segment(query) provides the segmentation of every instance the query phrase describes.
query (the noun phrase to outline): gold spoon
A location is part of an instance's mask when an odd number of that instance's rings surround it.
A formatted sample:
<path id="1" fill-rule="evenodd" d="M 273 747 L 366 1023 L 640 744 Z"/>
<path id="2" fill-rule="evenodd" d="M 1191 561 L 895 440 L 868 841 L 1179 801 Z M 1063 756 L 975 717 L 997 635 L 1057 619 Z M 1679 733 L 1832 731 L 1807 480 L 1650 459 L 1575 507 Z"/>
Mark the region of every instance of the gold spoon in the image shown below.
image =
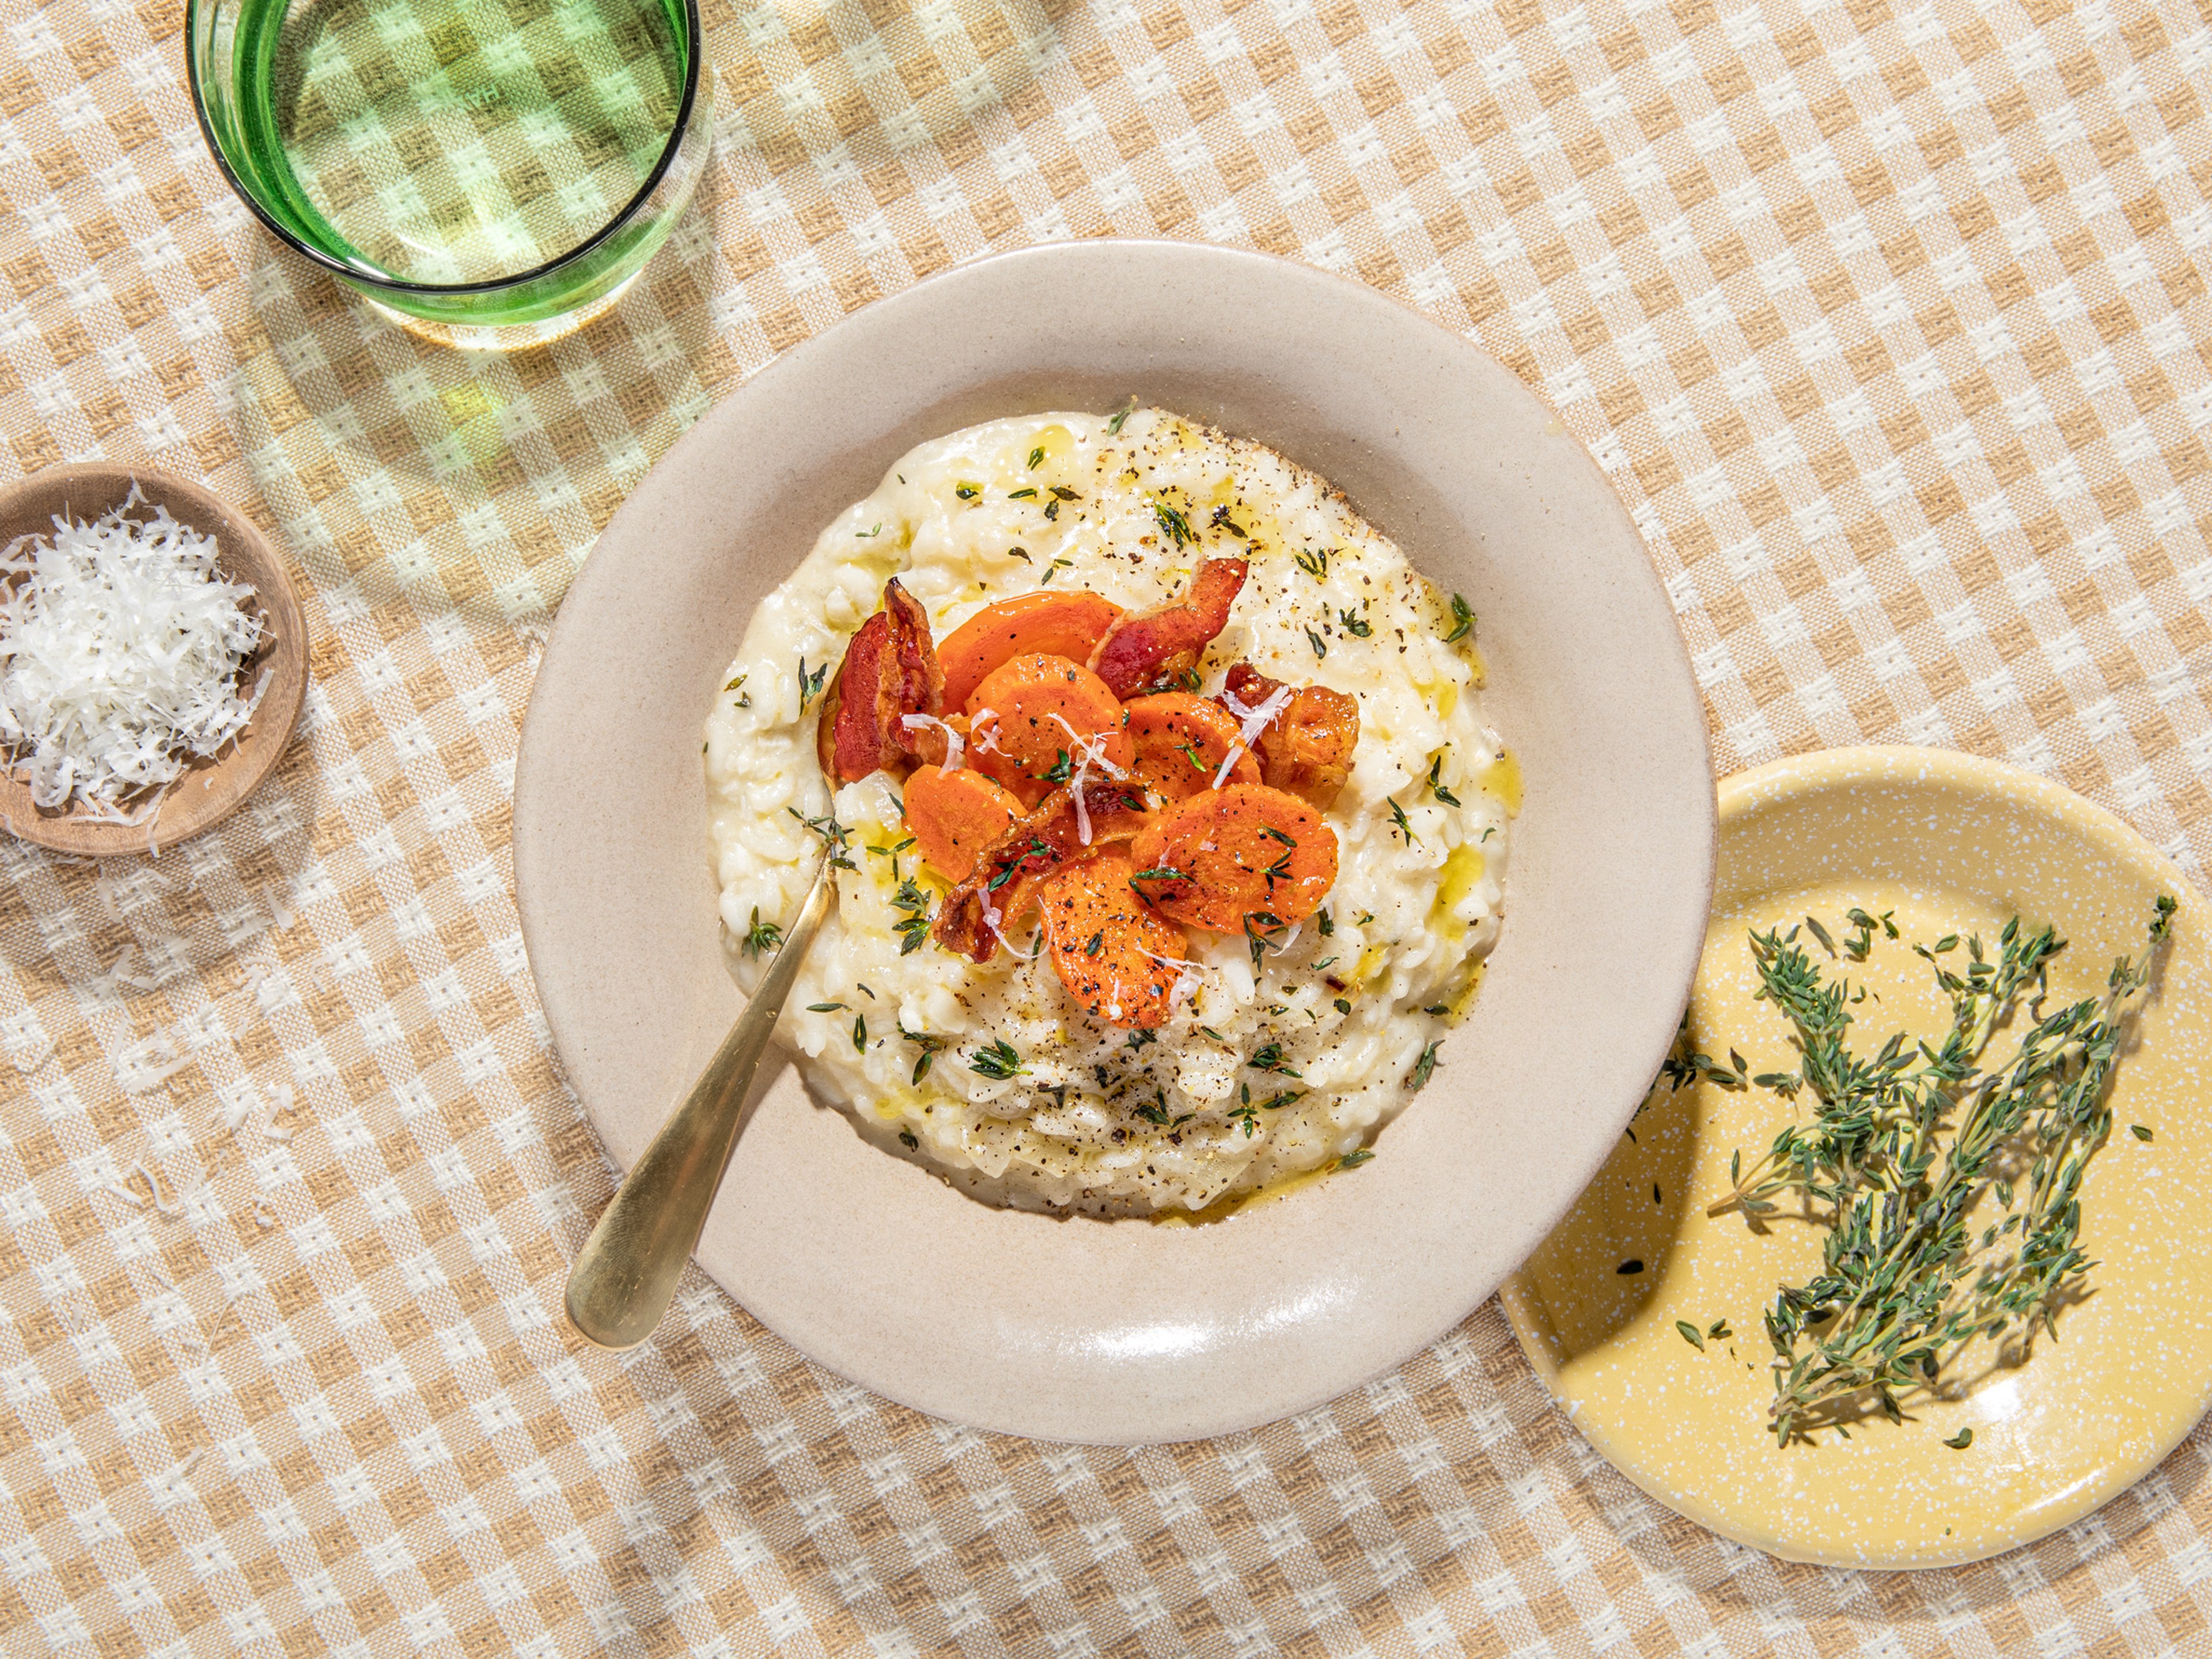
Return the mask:
<path id="1" fill-rule="evenodd" d="M 592 1343 L 611 1349 L 628 1349 L 645 1340 L 664 1314 L 698 1239 L 737 1143 L 752 1112 L 749 1086 L 835 890 L 826 855 L 799 912 L 744 1011 L 695 1085 L 629 1173 L 580 1253 L 567 1282 L 566 1309 L 570 1322 Z"/>

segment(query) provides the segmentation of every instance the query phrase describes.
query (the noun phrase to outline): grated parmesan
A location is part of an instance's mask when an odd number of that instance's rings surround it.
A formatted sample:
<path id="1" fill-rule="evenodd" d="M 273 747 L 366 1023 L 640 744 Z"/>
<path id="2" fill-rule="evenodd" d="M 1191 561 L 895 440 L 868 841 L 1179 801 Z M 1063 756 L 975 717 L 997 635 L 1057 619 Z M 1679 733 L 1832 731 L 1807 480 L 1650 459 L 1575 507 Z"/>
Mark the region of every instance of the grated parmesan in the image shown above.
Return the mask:
<path id="1" fill-rule="evenodd" d="M 54 536 L 21 537 L 0 552 L 0 750 L 27 783 L 35 805 L 51 811 L 79 801 L 97 818 L 135 823 L 150 818 L 160 793 L 131 816 L 121 803 L 144 790 L 165 790 L 194 758 L 210 758 L 244 729 L 270 679 L 265 669 L 249 696 L 241 696 L 240 672 L 267 636 L 249 586 L 224 580 L 216 568 L 217 543 L 153 505 L 125 519 L 143 501 L 135 485 L 126 502 L 88 524 L 56 518 Z"/>

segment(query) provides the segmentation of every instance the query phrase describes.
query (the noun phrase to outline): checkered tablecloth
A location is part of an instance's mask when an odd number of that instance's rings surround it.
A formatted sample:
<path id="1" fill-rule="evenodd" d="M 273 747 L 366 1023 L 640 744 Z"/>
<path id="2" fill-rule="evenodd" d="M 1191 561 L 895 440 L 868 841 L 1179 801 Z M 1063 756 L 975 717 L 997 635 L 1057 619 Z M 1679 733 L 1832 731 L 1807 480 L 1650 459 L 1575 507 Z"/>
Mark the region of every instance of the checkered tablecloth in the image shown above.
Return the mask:
<path id="1" fill-rule="evenodd" d="M 1793 1568 L 1718 1541 L 1627 1486 L 1549 1407 L 1492 1305 L 1395 1376 L 1300 1419 L 1216 1442 L 1132 1452 L 1033 1445 L 933 1424 L 811 1367 L 695 1273 L 656 1342 L 619 1361 L 581 1347 L 558 1315 L 563 1273 L 611 1182 L 553 1062 L 518 938 L 508 856 L 513 755 L 541 630 L 623 494 L 700 411 L 785 347 L 933 270 L 994 249 L 1070 234 L 1158 234 L 1267 247 L 1358 276 L 1479 341 L 1554 402 L 1630 501 L 1688 637 L 1723 769 L 1862 738 L 1954 745 L 2031 765 L 2119 811 L 2201 880 L 2211 848 L 2211 372 L 2212 27 L 2195 11 L 2136 3 L 1463 0 L 708 1 L 718 150 L 698 207 L 617 312 L 550 349 L 502 359 L 419 345 L 272 244 L 224 190 L 182 84 L 182 0 L 16 2 L 0 15 L 0 475 L 100 455 L 200 476 L 271 529 L 303 576 L 317 676 L 295 749 L 247 811 L 202 842 L 102 866 L 0 847 L 0 1647 L 71 1655 L 1094 1654 L 2144 1654 L 2207 1642 L 2212 1505 L 2203 1433 L 2104 1513 L 2022 1553 L 1970 1569 L 1902 1577 Z"/>

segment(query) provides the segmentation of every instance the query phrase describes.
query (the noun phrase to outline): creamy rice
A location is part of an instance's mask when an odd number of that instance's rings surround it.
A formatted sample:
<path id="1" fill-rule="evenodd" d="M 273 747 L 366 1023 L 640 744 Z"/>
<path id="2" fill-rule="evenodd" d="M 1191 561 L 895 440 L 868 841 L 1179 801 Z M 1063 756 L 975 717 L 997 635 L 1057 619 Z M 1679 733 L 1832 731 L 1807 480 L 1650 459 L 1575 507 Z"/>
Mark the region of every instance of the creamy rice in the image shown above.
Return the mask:
<path id="1" fill-rule="evenodd" d="M 1021 1207 L 1120 1214 L 1198 1209 L 1355 1152 L 1409 1100 L 1425 1068 L 1468 1058 L 1431 1049 L 1472 999 L 1498 927 L 1509 817 L 1518 773 L 1482 714 L 1473 638 L 1446 644 L 1454 620 L 1431 586 L 1326 483 L 1272 453 L 1154 410 L 1137 409 L 1115 434 L 1109 416 L 1067 413 L 993 422 L 923 444 L 899 462 L 874 494 L 842 514 L 755 616 L 706 727 L 711 836 L 726 940 L 739 981 L 753 984 L 763 957 L 744 947 L 754 927 L 796 913 L 822 847 L 800 818 L 830 814 L 850 830 L 853 861 L 778 1027 L 817 1091 L 840 1103 L 878 1145 L 926 1161 L 963 1191 Z M 903 954 L 894 896 L 900 877 L 916 877 L 936 903 L 949 885 L 906 847 L 896 780 L 882 772 L 830 792 L 816 763 L 816 694 L 802 706 L 800 674 L 835 666 L 892 574 L 927 608 L 938 641 L 988 603 L 1051 584 L 1089 588 L 1133 611 L 1176 595 L 1201 555 L 1249 558 L 1249 579 L 1199 672 L 1208 696 L 1240 658 L 1276 680 L 1328 686 L 1358 697 L 1361 731 L 1350 781 L 1323 815 L 1340 839 L 1340 875 L 1324 906 L 1255 970 L 1246 939 L 1193 930 L 1182 998 L 1156 1035 L 1122 1030 L 1085 1015 L 1066 994 L 1048 961 L 1003 951 L 980 966 L 932 941 Z M 1010 1043 L 1026 1073 L 997 1079 L 970 1068 L 978 1048 Z M 1182 508 L 1201 545 L 1187 549 L 1164 532 L 1156 500 Z M 1075 494 L 1046 519 L 1054 484 Z M 1249 540 L 1210 522 L 1218 507 Z M 1036 930 L 1025 921 L 1012 936 L 1028 951 Z"/>

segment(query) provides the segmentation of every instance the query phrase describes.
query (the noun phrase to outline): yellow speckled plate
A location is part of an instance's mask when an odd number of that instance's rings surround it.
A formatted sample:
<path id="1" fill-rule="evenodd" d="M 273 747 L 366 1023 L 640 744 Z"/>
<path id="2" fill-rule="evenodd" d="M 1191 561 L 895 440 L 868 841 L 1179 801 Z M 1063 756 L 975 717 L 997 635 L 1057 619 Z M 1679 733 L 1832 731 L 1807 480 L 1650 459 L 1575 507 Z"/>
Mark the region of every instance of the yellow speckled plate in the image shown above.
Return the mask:
<path id="1" fill-rule="evenodd" d="M 1762 1237 L 1735 1214 L 1708 1218 L 1705 1208 L 1729 1192 L 1731 1152 L 1761 1152 L 1796 1109 L 1765 1090 L 1657 1091 L 1568 1218 L 1501 1292 L 1521 1343 L 1547 1383 L 1595 1448 L 1647 1493 L 1723 1535 L 1793 1560 L 1882 1569 L 1951 1565 L 2013 1549 L 2086 1515 L 2150 1470 L 2190 1431 L 2212 1395 L 2212 963 L 2204 905 L 2172 865 L 2118 819 L 2058 786 L 2014 769 L 1943 750 L 1867 747 L 1814 754 L 1739 774 L 1720 787 L 1721 840 L 1713 917 L 1690 1009 L 1698 1048 L 1718 1055 L 1740 1047 L 1753 1073 L 1795 1069 L 1785 1024 L 1755 989 L 1745 931 L 1818 916 L 1840 940 L 1844 910 L 1893 911 L 1904 939 L 1878 943 L 1863 967 L 1841 963 L 1870 994 L 1855 1011 L 1860 1048 L 1870 1051 L 1900 1025 L 1919 1036 L 1938 1031 L 1948 1010 L 1909 944 L 1977 930 L 1991 941 L 2010 915 L 2056 924 L 2070 945 L 2052 966 L 2051 1006 L 2100 993 L 2114 957 L 2138 952 L 2158 894 L 2182 901 L 2161 971 L 2113 1086 L 2114 1132 L 2083 1183 L 2081 1243 L 2096 1261 L 2092 1296 L 2066 1310 L 2024 1365 L 1972 1363 L 1954 1397 L 1913 1401 L 1901 1426 L 1877 1419 L 1784 1449 L 1763 1426 L 1772 1389 L 1760 1314 L 1779 1281 L 1818 1267 L 1822 1233 L 1784 1218 Z M 1676 1321 L 1735 1333 L 1694 1350 Z M 2019 1020 L 1990 1045 L 1990 1061 L 2010 1054 Z M 1970 1425 L 1975 1437 L 1964 1451 L 1942 1443 Z"/>

